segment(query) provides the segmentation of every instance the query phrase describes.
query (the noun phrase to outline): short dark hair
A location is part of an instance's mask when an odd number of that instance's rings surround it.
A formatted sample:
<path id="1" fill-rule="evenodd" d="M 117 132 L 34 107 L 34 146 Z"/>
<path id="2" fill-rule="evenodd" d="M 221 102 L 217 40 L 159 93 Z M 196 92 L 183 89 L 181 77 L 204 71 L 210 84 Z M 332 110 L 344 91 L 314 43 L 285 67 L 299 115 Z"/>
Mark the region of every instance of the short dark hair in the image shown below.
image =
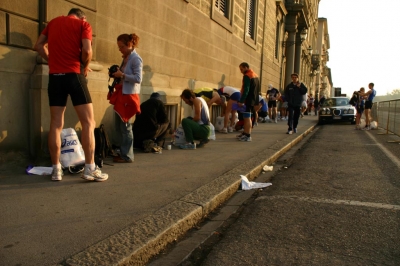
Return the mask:
<path id="1" fill-rule="evenodd" d="M 371 87 L 374 87 L 374 83 L 370 82 L 372 83 L 370 83 L 368 84 L 373 86 Z"/>
<path id="2" fill-rule="evenodd" d="M 193 91 L 189 89 L 185 89 L 185 91 L 184 89 L 180 97 L 188 100 L 192 98 L 192 97 L 195 98 L 196 98 L 196 96 Z"/>
<path id="3" fill-rule="evenodd" d="M 241 67 L 250 68 L 249 64 L 246 62 L 242 62 L 239 66 Z"/>
<path id="4" fill-rule="evenodd" d="M 85 13 L 81 10 L 78 8 L 73 8 L 69 11 L 68 15 L 75 15 L 79 18 L 81 18 L 85 17 Z"/>
<path id="5" fill-rule="evenodd" d="M 299 74 L 297 73 L 292 73 L 291 76 L 294 76 L 299 77 Z"/>

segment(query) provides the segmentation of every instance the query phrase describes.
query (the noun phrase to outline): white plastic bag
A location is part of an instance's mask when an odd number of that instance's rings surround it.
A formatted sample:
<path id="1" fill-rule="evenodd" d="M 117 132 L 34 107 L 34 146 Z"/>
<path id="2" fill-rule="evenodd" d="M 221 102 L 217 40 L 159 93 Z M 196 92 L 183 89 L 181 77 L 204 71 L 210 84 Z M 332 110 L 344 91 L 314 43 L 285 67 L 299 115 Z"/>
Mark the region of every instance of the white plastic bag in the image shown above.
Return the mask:
<path id="1" fill-rule="evenodd" d="M 215 129 L 214 125 L 210 122 L 209 127 L 210 125 L 210 134 L 209 139 L 212 140 L 216 140 Z"/>
<path id="2" fill-rule="evenodd" d="M 365 119 L 361 119 L 360 122 L 360 128 L 364 128 L 366 126 L 366 122 Z"/>
<path id="3" fill-rule="evenodd" d="M 60 162 L 63 167 L 67 167 L 72 166 L 83 164 L 85 163 L 85 159 L 84 152 L 81 145 L 78 137 L 76 131 L 72 128 L 67 128 L 62 130 L 61 135 L 61 149 Z"/>
<path id="4" fill-rule="evenodd" d="M 216 118 L 215 130 L 217 130 L 218 131 L 223 129 L 224 125 L 224 117 L 219 116 L 217 117 Z"/>
<path id="5" fill-rule="evenodd" d="M 180 124 L 175 131 L 174 138 L 174 145 L 177 146 L 181 145 L 186 143 L 185 134 L 183 129 L 182 124 Z"/>
<path id="6" fill-rule="evenodd" d="M 241 175 L 241 182 L 242 190 L 249 190 L 254 189 L 267 187 L 272 185 L 272 183 L 266 183 L 250 182 L 245 175 Z"/>
<path id="7" fill-rule="evenodd" d="M 370 128 L 373 129 L 377 129 L 378 125 L 376 121 L 372 121 L 370 124 Z"/>

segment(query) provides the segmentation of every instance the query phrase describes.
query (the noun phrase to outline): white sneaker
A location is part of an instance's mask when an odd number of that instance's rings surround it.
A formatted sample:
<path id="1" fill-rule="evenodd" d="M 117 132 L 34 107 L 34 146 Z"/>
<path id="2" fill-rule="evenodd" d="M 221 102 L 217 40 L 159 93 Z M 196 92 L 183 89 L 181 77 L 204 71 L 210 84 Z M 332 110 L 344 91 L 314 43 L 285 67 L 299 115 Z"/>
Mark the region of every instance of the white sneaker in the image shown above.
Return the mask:
<path id="1" fill-rule="evenodd" d="M 62 179 L 63 174 L 63 170 L 60 168 L 61 169 L 53 168 L 52 175 L 51 173 L 52 177 L 52 180 L 55 181 L 61 181 Z"/>
<path id="2" fill-rule="evenodd" d="M 85 169 L 81 177 L 82 178 L 89 181 L 95 181 L 102 182 L 107 180 L 108 178 L 108 174 L 104 173 L 103 174 L 98 166 L 96 166 L 95 170 L 91 171 L 90 169 L 85 167 Z"/>
<path id="3" fill-rule="evenodd" d="M 242 133 L 235 136 L 237 137 L 235 138 L 239 139 L 243 136 L 245 135 Z"/>
<path id="4" fill-rule="evenodd" d="M 289 134 L 289 135 L 293 133 L 292 131 L 288 131 L 287 134 Z"/>
<path id="5" fill-rule="evenodd" d="M 248 136 L 244 135 L 242 137 L 238 139 L 239 141 L 246 142 L 251 142 L 252 141 L 251 137 L 246 137 Z"/>
<path id="6" fill-rule="evenodd" d="M 275 119 L 275 123 L 277 123 L 277 119 Z"/>
<path id="7" fill-rule="evenodd" d="M 233 128 L 232 127 L 228 127 L 227 131 L 228 133 L 232 133 L 233 132 Z"/>
<path id="8" fill-rule="evenodd" d="M 227 128 L 224 128 L 218 131 L 218 132 L 226 134 L 228 133 Z"/>

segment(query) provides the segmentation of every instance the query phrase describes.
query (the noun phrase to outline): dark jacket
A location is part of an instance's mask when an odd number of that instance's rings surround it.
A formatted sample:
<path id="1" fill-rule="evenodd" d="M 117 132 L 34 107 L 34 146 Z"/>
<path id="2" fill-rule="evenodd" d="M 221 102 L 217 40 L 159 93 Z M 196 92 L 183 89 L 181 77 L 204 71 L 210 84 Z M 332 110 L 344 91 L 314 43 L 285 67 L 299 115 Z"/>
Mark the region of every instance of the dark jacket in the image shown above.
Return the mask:
<path id="1" fill-rule="evenodd" d="M 306 87 L 302 82 L 300 85 L 300 87 L 297 86 L 291 82 L 289 85 L 287 85 L 284 91 L 285 97 L 288 103 L 288 107 L 301 107 L 303 100 L 303 95 L 305 95 L 306 94 L 308 90 Z"/>
<path id="2" fill-rule="evenodd" d="M 154 138 L 154 135 L 160 127 L 160 126 L 164 124 L 169 123 L 168 117 L 165 108 L 164 103 L 160 100 L 153 98 L 151 98 L 144 102 L 140 105 L 141 113 L 136 116 L 133 126 L 133 130 L 135 146 L 140 146 L 144 139 L 150 139 Z"/>

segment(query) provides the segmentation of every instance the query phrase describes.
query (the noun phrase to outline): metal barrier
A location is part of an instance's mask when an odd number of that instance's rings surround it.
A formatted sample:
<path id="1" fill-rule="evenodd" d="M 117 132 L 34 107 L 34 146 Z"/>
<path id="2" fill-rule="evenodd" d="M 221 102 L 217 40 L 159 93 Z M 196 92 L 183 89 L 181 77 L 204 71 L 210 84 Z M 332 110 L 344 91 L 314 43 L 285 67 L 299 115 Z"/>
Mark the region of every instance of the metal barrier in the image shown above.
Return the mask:
<path id="1" fill-rule="evenodd" d="M 377 104 L 374 104 L 371 111 L 372 115 L 372 119 L 378 121 L 378 126 L 386 130 L 386 134 L 392 133 L 400 136 L 400 98 L 395 100 L 377 102 Z"/>

